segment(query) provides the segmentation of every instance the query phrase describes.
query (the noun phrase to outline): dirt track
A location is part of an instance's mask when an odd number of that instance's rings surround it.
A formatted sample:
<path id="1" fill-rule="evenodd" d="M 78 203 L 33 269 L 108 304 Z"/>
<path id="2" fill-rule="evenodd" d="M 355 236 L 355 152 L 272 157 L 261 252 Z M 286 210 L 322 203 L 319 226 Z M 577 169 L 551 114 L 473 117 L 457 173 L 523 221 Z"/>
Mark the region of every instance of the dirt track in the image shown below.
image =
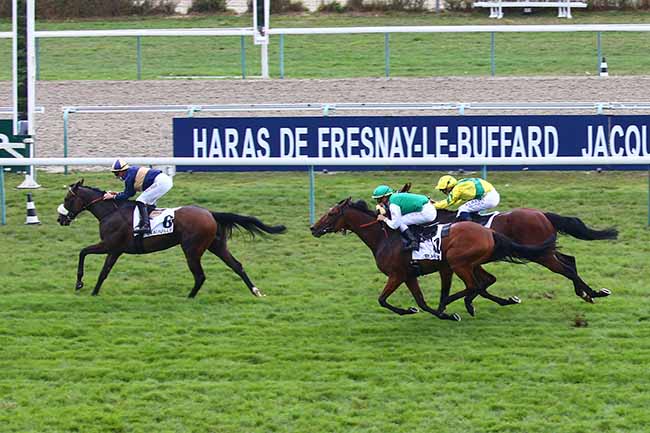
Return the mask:
<path id="1" fill-rule="evenodd" d="M 468 78 L 388 79 L 293 80 L 165 81 L 87 81 L 39 82 L 37 88 L 37 105 L 45 107 L 45 113 L 37 116 L 37 157 L 63 157 L 63 124 L 62 107 L 86 105 L 135 105 L 261 103 L 422 102 L 646 102 L 650 93 L 650 76 L 636 77 L 569 77 L 497 78 L 475 77 Z M 172 156 L 172 117 L 185 117 L 186 113 L 171 113 L 75 114 L 70 115 L 69 132 L 69 156 Z M 196 113 L 196 116 L 259 116 L 320 115 L 316 112 L 212 113 Z M 10 106 L 11 84 L 3 81 L 0 85 L 0 106 Z M 419 114 L 452 114 L 437 112 L 396 112 L 392 115 Z M 386 111 L 375 113 L 364 111 L 364 115 L 374 114 L 389 115 Z M 360 113 L 340 112 L 337 115 L 351 115 Z M 466 114 L 489 114 L 483 111 Z M 582 114 L 596 114 L 591 110 Z M 534 114 L 553 114 L 538 112 Z"/>

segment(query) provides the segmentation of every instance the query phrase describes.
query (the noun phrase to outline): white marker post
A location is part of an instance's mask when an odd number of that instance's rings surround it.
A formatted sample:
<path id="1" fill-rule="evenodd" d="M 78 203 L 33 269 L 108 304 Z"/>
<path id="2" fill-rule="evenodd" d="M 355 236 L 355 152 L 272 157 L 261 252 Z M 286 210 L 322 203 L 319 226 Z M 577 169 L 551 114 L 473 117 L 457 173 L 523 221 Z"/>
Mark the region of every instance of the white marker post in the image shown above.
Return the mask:
<path id="1" fill-rule="evenodd" d="M 261 77 L 265 79 L 269 79 L 268 64 L 269 25 L 270 19 L 270 0 L 253 0 L 253 16 L 254 38 L 254 44 L 261 45 Z"/>

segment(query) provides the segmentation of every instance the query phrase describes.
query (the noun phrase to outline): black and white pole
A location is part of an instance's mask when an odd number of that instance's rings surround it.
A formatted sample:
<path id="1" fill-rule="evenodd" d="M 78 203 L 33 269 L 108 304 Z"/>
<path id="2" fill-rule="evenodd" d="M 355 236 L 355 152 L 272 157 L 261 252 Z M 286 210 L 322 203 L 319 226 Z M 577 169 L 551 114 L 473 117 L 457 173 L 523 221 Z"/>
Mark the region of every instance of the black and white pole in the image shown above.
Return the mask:
<path id="1" fill-rule="evenodd" d="M 607 77 L 608 75 L 608 66 L 606 60 L 607 59 L 603 56 L 601 61 L 599 73 L 599 76 L 603 77 Z"/>
<path id="2" fill-rule="evenodd" d="M 36 224 L 41 224 L 38 218 L 36 211 L 35 205 L 33 201 L 32 194 L 28 192 L 27 197 L 27 215 L 25 224 L 29 225 Z"/>

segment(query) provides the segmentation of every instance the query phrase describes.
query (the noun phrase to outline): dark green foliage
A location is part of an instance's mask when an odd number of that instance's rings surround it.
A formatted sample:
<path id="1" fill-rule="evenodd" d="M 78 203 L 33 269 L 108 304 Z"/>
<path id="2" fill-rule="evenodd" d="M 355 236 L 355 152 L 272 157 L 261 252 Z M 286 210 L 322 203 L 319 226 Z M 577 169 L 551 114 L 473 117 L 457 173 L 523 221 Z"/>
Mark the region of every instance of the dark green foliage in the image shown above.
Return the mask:
<path id="1" fill-rule="evenodd" d="M 270 0 L 270 13 L 274 14 L 292 12 L 303 12 L 308 10 L 301 1 L 283 0 Z M 252 2 L 253 1 L 249 0 L 247 12 L 250 13 L 252 12 Z"/>
<path id="2" fill-rule="evenodd" d="M 342 13 L 346 12 L 347 8 L 338 1 L 335 1 L 337 0 L 325 3 L 321 3 L 318 8 L 318 12 L 341 13 Z"/>
<path id="3" fill-rule="evenodd" d="M 175 13 L 174 12 L 176 2 L 172 0 L 143 0 L 134 2 L 133 0 L 38 0 L 36 3 L 36 11 L 37 19 L 59 19 L 78 18 L 101 17 L 114 17 L 134 15 L 146 16 L 147 15 L 167 15 Z M 11 0 L 0 0 L 0 17 L 11 17 Z"/>
<path id="4" fill-rule="evenodd" d="M 226 0 L 194 0 L 190 9 L 189 12 L 195 13 L 218 12 L 225 12 L 227 9 L 227 5 Z"/>

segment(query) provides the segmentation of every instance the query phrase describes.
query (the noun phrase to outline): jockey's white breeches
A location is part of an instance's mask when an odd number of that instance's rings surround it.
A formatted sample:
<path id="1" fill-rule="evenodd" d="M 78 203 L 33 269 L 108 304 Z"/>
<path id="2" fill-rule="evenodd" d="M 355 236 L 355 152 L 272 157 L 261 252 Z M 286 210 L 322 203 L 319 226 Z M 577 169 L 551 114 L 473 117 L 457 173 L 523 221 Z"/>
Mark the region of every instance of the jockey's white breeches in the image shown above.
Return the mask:
<path id="1" fill-rule="evenodd" d="M 398 206 L 390 205 L 391 217 L 391 221 L 393 224 L 388 223 L 391 228 L 399 228 L 401 232 L 407 230 L 409 225 L 431 223 L 437 218 L 437 212 L 435 206 L 430 202 L 423 205 L 422 211 L 416 212 L 412 212 L 405 215 L 401 215 L 401 210 Z M 393 208 L 397 208 L 397 215 Z"/>
<path id="2" fill-rule="evenodd" d="M 484 210 L 491 209 L 498 206 L 500 200 L 500 196 L 498 192 L 494 189 L 484 195 L 483 198 L 471 200 L 467 202 L 460 206 L 458 210 L 458 215 L 462 212 L 478 212 Z"/>
<path id="3" fill-rule="evenodd" d="M 158 199 L 159 199 L 172 188 L 173 184 L 172 178 L 164 173 L 161 173 L 156 176 L 152 185 L 140 194 L 136 201 L 144 203 L 148 205 L 155 205 Z"/>

